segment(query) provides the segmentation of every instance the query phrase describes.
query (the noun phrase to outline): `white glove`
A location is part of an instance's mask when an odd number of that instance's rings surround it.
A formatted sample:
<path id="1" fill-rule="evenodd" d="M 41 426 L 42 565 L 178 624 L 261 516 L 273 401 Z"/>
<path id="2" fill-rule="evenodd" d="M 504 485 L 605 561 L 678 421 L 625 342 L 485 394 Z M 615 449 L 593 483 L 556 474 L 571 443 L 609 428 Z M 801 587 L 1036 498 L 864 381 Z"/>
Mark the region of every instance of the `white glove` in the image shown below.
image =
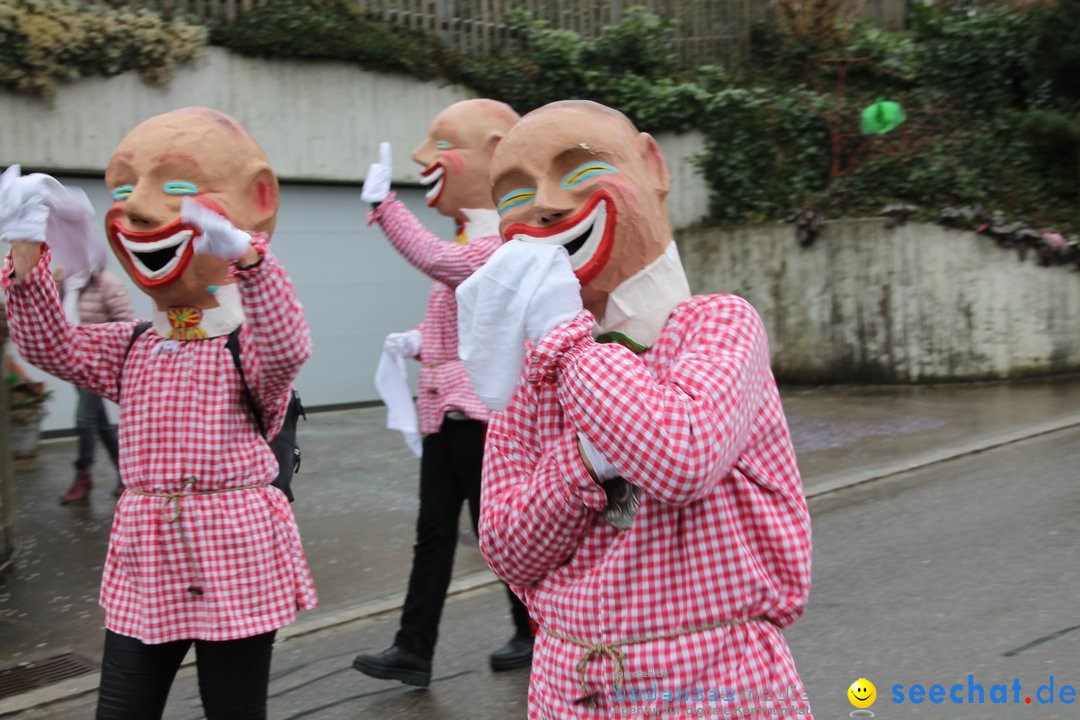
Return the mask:
<path id="1" fill-rule="evenodd" d="M 194 239 L 194 249 L 196 253 L 213 255 L 227 260 L 239 260 L 245 256 L 250 246 L 251 235 L 235 227 L 229 220 L 190 197 L 184 197 L 181 206 L 181 221 L 200 230 L 200 234 Z"/>
<path id="2" fill-rule="evenodd" d="M 46 241 L 46 230 L 49 217 L 49 209 L 40 198 L 30 198 L 23 201 L 13 214 L 3 222 L 3 236 L 6 241 L 23 241 L 41 243 Z"/>
<path id="3" fill-rule="evenodd" d="M 593 472 L 598 482 L 603 482 L 620 475 L 619 471 L 615 469 L 601 453 L 594 447 L 583 433 L 578 432 L 578 438 L 582 449 L 592 467 Z"/>
<path id="4" fill-rule="evenodd" d="M 558 324 L 574 318 L 582 309 L 579 283 L 572 270 L 567 252 L 562 246 L 532 243 L 513 240 L 503 244 L 483 266 L 458 287 L 456 294 L 458 303 L 459 352 L 478 396 L 493 410 L 503 410 L 509 402 L 521 373 L 526 337 L 536 344 Z"/>
<path id="5" fill-rule="evenodd" d="M 381 203 L 389 193 L 390 189 L 392 172 L 391 147 L 389 142 L 381 142 L 379 148 L 379 161 L 370 165 L 361 192 L 361 198 L 365 201 L 372 203 Z"/>
<path id="6" fill-rule="evenodd" d="M 67 188 L 49 175 L 37 173 L 22 177 L 19 164 L 9 166 L 0 177 L 0 238 L 9 241 L 48 242 L 62 254 L 69 247 L 77 254 L 83 254 L 91 239 L 89 220 L 95 212 L 83 191 L 77 188 Z"/>
<path id="7" fill-rule="evenodd" d="M 44 242 L 49 211 L 41 196 L 28 195 L 27 178 L 21 178 L 21 167 L 17 164 L 9 166 L 0 177 L 0 231 L 4 240 L 11 241 L 18 240 L 32 242 Z"/>
<path id="8" fill-rule="evenodd" d="M 413 329 L 405 332 L 388 334 L 384 342 L 384 350 L 389 353 L 396 355 L 403 358 L 416 358 L 420 353 L 422 336 L 418 330 Z"/>

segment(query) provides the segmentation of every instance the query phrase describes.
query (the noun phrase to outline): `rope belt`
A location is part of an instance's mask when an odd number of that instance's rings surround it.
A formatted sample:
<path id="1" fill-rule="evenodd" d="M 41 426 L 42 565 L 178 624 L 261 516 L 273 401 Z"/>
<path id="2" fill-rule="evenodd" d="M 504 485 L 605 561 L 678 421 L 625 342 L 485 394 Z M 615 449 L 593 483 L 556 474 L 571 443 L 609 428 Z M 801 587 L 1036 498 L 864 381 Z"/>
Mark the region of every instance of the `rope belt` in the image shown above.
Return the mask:
<path id="1" fill-rule="evenodd" d="M 181 500 L 185 497 L 189 497 L 229 493 L 259 488 L 268 486 L 268 484 L 253 485 L 197 491 L 188 489 L 173 493 L 156 493 L 126 488 L 126 492 L 147 497 L 165 498 L 169 501 L 164 508 L 166 515 L 165 521 L 170 523 L 180 521 L 182 509 Z M 190 477 L 183 480 L 183 488 L 192 488 L 197 481 L 196 477 Z M 171 509 L 172 515 L 167 514 Z"/>
<path id="2" fill-rule="evenodd" d="M 622 647 L 676 638 L 678 637 L 721 628 L 741 625 L 768 620 L 761 616 L 753 618 L 728 620 L 721 620 L 716 623 L 665 634 L 639 637 L 608 644 L 604 643 L 592 643 L 559 633 L 545 626 L 540 626 L 542 631 L 555 638 L 584 648 L 584 652 L 575 665 L 575 669 L 579 675 L 579 684 L 583 695 L 587 694 L 585 674 L 589 661 L 594 657 L 609 656 L 613 665 L 613 680 L 616 687 L 622 687 L 623 675 L 623 666 L 627 654 L 618 648 Z"/>
<path id="3" fill-rule="evenodd" d="M 243 491 L 265 487 L 270 484 L 262 484 L 207 490 L 191 490 L 197 481 L 196 477 L 184 478 L 182 487 L 186 489 L 173 493 L 162 493 L 150 492 L 126 488 L 125 492 L 146 497 L 164 498 L 167 502 L 163 506 L 165 523 L 176 523 L 178 528 L 183 548 L 190 567 L 193 579 L 186 591 L 195 596 L 203 595 L 199 571 L 189 539 L 185 533 L 182 521 L 182 499 L 186 497 L 213 495 Z"/>

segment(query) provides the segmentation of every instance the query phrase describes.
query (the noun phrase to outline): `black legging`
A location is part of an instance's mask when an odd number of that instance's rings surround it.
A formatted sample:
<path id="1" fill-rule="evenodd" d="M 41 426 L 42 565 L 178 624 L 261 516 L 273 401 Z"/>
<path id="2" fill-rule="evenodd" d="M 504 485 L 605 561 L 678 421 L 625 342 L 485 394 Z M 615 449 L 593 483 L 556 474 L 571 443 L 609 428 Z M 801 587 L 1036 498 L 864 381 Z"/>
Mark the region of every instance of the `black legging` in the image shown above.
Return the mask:
<path id="1" fill-rule="evenodd" d="M 476 420 L 455 420 L 446 418 L 439 432 L 424 436 L 420 478 L 420 500 L 412 567 L 398 633 L 394 642 L 404 649 L 426 659 L 432 658 L 437 640 L 440 620 L 452 574 L 462 503 L 468 502 L 473 530 L 477 531 L 480 509 L 482 464 L 486 425 Z M 520 600 L 507 589 L 517 636 L 527 637 L 531 635 L 528 612 Z"/>
<path id="2" fill-rule="evenodd" d="M 206 720 L 265 720 L 270 666 L 275 632 L 234 640 L 220 642 L 183 640 L 161 644 L 150 644 L 106 630 L 96 719 L 101 720 L 150 720 L 161 718 L 173 680 L 191 644 L 195 643 L 200 693 Z"/>

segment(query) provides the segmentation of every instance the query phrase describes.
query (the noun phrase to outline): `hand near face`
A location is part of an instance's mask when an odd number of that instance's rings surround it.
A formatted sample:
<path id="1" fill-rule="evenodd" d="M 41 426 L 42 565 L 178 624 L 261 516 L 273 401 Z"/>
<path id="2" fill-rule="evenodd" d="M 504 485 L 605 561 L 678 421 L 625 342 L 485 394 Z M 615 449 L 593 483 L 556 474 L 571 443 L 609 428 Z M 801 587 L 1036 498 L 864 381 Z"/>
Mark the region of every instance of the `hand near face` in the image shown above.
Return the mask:
<path id="1" fill-rule="evenodd" d="M 478 396 L 493 410 L 502 410 L 508 404 L 516 386 L 523 362 L 525 338 L 537 344 L 556 326 L 577 316 L 583 310 L 579 283 L 572 270 L 566 250 L 561 246 L 509 241 L 497 250 L 486 263 L 457 289 L 460 354 Z"/>
<path id="2" fill-rule="evenodd" d="M 230 260 L 239 260 L 245 257 L 251 249 L 249 234 L 236 228 L 229 220 L 197 202 L 190 197 L 184 197 L 181 207 L 181 218 L 183 222 L 199 229 L 201 234 L 194 239 L 194 249 L 197 254 L 207 254 Z"/>
<path id="3" fill-rule="evenodd" d="M 380 203 L 385 200 L 390 191 L 392 172 L 391 147 L 389 142 L 381 142 L 379 148 L 379 161 L 370 165 L 361 193 L 361 198 L 365 201 L 372 203 Z"/>

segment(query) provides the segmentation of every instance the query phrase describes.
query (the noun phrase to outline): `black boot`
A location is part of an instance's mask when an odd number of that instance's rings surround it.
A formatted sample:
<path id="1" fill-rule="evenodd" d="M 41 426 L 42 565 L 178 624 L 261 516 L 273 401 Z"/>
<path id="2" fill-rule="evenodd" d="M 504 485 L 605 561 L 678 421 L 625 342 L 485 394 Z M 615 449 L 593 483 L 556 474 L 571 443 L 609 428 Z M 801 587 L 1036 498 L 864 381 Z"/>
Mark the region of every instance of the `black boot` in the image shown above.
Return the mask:
<path id="1" fill-rule="evenodd" d="M 502 647 L 490 655 L 490 663 L 493 671 L 504 671 L 527 667 L 531 665 L 534 641 L 532 636 L 517 634 Z"/>
<path id="2" fill-rule="evenodd" d="M 359 655 L 353 661 L 353 668 L 375 678 L 399 680 L 404 683 L 426 688 L 430 683 L 431 673 L 431 661 L 403 649 L 396 644 L 391 647 L 377 654 Z"/>

